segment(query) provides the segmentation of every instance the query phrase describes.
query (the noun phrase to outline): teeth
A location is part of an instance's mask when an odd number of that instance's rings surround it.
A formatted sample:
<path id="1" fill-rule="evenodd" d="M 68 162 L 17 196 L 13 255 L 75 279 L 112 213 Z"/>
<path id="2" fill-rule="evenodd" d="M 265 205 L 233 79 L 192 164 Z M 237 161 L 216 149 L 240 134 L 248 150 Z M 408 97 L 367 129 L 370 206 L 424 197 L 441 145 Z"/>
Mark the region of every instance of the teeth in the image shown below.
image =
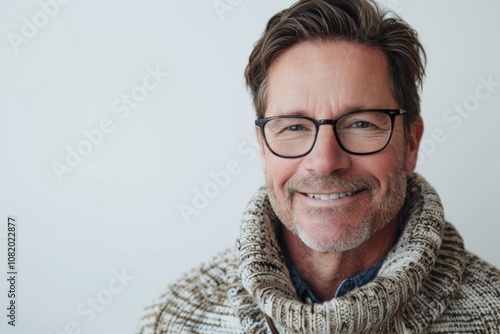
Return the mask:
<path id="1" fill-rule="evenodd" d="M 353 194 L 353 192 L 342 192 L 342 193 L 322 194 L 307 194 L 309 197 L 314 199 L 321 200 L 332 200 L 349 196 Z"/>

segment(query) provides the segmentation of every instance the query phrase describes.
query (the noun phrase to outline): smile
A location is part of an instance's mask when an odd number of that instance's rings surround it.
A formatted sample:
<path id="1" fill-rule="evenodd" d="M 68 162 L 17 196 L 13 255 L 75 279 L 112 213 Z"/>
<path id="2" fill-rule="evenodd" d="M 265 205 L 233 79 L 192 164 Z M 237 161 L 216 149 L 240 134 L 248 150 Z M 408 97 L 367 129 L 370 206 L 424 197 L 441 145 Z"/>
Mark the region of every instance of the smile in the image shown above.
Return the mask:
<path id="1" fill-rule="evenodd" d="M 324 201 L 337 199 L 346 197 L 351 195 L 355 192 L 339 192 L 341 193 L 323 194 L 309 194 L 308 192 L 307 196 L 309 196 L 311 198 Z"/>

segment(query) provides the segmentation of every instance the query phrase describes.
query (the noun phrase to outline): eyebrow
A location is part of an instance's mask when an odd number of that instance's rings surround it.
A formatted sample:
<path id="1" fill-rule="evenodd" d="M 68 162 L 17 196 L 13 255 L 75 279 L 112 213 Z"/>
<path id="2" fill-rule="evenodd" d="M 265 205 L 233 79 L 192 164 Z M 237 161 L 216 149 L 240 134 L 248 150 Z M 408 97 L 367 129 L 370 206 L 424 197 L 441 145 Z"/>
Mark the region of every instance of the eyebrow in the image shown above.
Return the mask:
<path id="1" fill-rule="evenodd" d="M 281 111 L 274 113 L 272 115 L 268 115 L 265 117 L 282 116 L 298 116 L 311 117 L 307 112 L 301 109 L 293 110 L 292 108 L 292 111 L 281 110 Z M 331 118 L 332 119 L 351 112 L 356 111 L 366 110 L 383 109 L 387 109 L 387 108 L 365 107 L 361 107 L 357 106 L 359 107 L 350 107 L 346 110 L 340 114 L 336 116 Z"/>
<path id="2" fill-rule="evenodd" d="M 273 114 L 265 117 L 278 116 L 308 116 L 306 112 L 303 110 L 295 110 L 289 111 L 281 110 L 281 111 L 274 113 Z"/>

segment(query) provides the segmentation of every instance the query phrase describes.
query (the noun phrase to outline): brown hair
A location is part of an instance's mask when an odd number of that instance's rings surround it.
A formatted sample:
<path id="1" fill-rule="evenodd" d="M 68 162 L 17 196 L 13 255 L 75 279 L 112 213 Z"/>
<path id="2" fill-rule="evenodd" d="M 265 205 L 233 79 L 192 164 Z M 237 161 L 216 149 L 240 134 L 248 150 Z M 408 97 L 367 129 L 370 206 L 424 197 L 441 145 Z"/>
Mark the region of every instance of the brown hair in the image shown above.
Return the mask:
<path id="1" fill-rule="evenodd" d="M 329 40 L 346 40 L 381 49 L 388 59 L 390 83 L 394 96 L 401 108 L 408 110 L 408 122 L 405 122 L 407 131 L 410 123 L 416 119 L 420 113 L 420 100 L 419 93 L 425 73 L 426 56 L 417 34 L 408 24 L 398 17 L 388 17 L 388 12 L 384 11 L 372 0 L 301 0 L 290 7 L 274 15 L 269 21 L 263 34 L 254 47 L 245 71 L 246 84 L 250 88 L 258 118 L 263 118 L 265 113 L 267 98 L 267 75 L 270 67 L 275 58 L 284 51 L 301 42 Z"/>

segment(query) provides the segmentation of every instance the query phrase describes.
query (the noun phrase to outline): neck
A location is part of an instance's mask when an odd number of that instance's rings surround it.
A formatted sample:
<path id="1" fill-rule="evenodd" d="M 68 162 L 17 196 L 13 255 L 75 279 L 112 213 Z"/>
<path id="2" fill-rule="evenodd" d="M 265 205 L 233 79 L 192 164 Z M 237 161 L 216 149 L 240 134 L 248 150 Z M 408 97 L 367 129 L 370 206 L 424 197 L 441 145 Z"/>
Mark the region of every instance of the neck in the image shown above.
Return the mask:
<path id="1" fill-rule="evenodd" d="M 293 263 L 313 292 L 321 301 L 325 301 L 333 299 L 338 288 L 344 280 L 351 278 L 375 265 L 381 258 L 385 256 L 396 241 L 398 233 L 398 228 L 399 214 L 389 223 L 383 228 L 377 232 L 368 240 L 361 245 L 354 249 L 343 252 L 322 252 L 311 249 L 306 245 L 295 235 L 282 225 L 283 240 L 287 251 Z"/>

